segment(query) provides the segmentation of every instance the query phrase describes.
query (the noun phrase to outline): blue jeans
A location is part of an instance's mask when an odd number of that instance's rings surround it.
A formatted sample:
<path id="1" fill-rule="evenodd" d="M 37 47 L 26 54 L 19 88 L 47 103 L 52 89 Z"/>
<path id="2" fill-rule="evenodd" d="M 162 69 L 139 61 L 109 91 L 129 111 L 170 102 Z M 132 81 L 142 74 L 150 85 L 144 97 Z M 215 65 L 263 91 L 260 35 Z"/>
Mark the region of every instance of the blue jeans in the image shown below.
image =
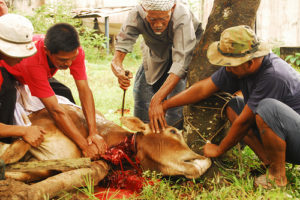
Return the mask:
<path id="1" fill-rule="evenodd" d="M 149 118 L 148 111 L 150 103 L 151 100 L 153 96 L 157 91 L 154 91 L 152 85 L 149 85 L 146 81 L 143 65 L 139 68 L 139 69 L 136 74 L 133 91 L 134 95 L 134 116 L 138 117 L 140 119 L 145 123 L 149 123 Z M 169 126 L 170 125 L 174 125 L 178 122 L 183 119 L 183 107 L 178 107 L 170 109 L 166 112 L 166 120 Z M 186 81 L 182 79 L 181 79 L 173 90 L 167 97 L 167 99 L 177 94 L 185 89 L 186 85 Z"/>

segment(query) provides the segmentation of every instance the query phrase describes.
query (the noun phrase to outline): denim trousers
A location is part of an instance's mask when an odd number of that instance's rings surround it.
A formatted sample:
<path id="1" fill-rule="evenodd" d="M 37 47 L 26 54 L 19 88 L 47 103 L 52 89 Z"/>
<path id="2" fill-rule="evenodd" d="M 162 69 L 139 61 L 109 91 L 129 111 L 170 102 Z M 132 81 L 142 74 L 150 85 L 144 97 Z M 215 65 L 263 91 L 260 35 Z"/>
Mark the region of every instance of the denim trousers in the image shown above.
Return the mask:
<path id="1" fill-rule="evenodd" d="M 152 85 L 148 84 L 146 81 L 143 65 L 142 64 L 136 74 L 133 91 L 134 97 L 134 116 L 138 117 L 140 119 L 145 123 L 149 123 L 149 118 L 148 111 L 151 100 L 153 96 L 157 91 L 154 90 Z M 175 107 L 177 108 L 172 108 L 166 111 L 166 118 L 167 124 L 172 126 L 176 125 L 177 128 L 181 128 L 181 126 L 183 118 L 183 107 Z M 166 98 L 167 99 L 172 97 L 184 90 L 186 86 L 186 80 L 180 79 L 180 80 L 173 90 Z"/>

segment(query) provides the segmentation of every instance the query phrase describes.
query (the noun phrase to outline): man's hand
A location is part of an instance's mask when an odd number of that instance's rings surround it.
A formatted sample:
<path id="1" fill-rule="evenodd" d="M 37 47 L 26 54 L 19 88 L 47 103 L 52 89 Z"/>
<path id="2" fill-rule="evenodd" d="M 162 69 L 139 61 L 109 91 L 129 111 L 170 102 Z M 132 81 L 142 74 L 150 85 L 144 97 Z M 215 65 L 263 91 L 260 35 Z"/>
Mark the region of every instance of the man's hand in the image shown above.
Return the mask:
<path id="1" fill-rule="evenodd" d="M 88 145 L 83 148 L 81 148 L 82 152 L 84 157 L 88 157 L 92 159 L 92 160 L 96 160 L 100 159 L 100 155 L 97 147 L 93 142 L 91 145 Z"/>
<path id="2" fill-rule="evenodd" d="M 221 155 L 223 153 L 220 151 L 220 147 L 217 145 L 209 143 L 208 143 L 204 145 L 204 156 L 209 157 L 217 157 Z"/>
<path id="3" fill-rule="evenodd" d="M 160 132 L 160 128 L 164 130 L 167 125 L 167 123 L 165 119 L 165 111 L 164 111 L 162 102 L 161 102 L 157 104 L 156 101 L 157 100 L 152 100 L 149 107 L 149 113 L 150 127 L 155 133 L 159 133 Z"/>
<path id="4" fill-rule="evenodd" d="M 132 72 L 131 72 L 127 70 L 125 71 L 126 70 L 119 68 L 121 67 L 115 67 L 120 70 L 116 70 L 114 73 L 118 79 L 119 86 L 124 90 L 127 90 L 129 86 L 130 88 L 131 82 L 130 78 L 131 80 L 133 77 L 133 76 Z M 113 67 L 113 63 L 112 66 L 113 72 L 115 68 Z"/>
<path id="5" fill-rule="evenodd" d="M 107 149 L 107 145 L 102 136 L 101 136 L 97 134 L 92 134 L 94 135 L 88 136 L 87 141 L 89 146 L 93 144 L 96 145 L 97 149 L 98 149 L 98 153 L 101 155 L 105 153 Z"/>
<path id="6" fill-rule="evenodd" d="M 44 137 L 45 131 L 41 128 L 37 126 L 27 126 L 29 127 L 24 127 L 24 135 L 22 136 L 24 140 L 32 146 L 34 147 L 38 147 L 44 140 Z"/>
<path id="7" fill-rule="evenodd" d="M 116 50 L 118 51 L 115 51 L 114 57 L 111 63 L 111 67 L 112 71 L 117 78 L 120 86 L 123 90 L 127 90 L 131 83 L 130 82 L 130 78 L 131 80 L 133 76 L 131 72 L 129 71 L 128 70 L 129 74 L 125 73 L 125 71 L 122 64 L 124 59 L 127 53 Z"/>

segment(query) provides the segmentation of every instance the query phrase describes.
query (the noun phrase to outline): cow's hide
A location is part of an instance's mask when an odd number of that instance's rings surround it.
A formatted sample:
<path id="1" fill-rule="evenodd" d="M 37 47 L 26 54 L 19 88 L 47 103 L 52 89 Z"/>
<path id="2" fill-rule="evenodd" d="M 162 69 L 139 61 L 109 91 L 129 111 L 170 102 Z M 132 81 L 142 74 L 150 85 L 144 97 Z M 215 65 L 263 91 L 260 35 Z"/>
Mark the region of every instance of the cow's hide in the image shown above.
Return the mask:
<path id="1" fill-rule="evenodd" d="M 149 125 L 134 117 L 125 117 L 121 119 L 123 125 L 134 131 L 139 132 L 136 136 L 136 150 L 137 156 L 143 169 L 148 170 L 153 170 L 161 172 L 165 175 L 183 175 L 189 178 L 198 178 L 210 167 L 211 163 L 210 159 L 206 158 L 191 151 L 185 142 L 180 131 L 173 127 L 167 127 L 162 133 L 156 134 L 151 132 Z M 46 131 L 44 142 L 37 148 L 31 147 L 29 151 L 31 156 L 26 155 L 28 160 L 45 160 L 71 158 L 78 158 L 82 156 L 81 152 L 75 144 L 58 129 L 47 111 L 44 109 L 29 115 L 32 125 L 37 125 L 43 127 Z M 125 138 L 133 134 L 133 133 L 106 119 L 98 112 L 96 119 L 98 132 L 104 139 L 109 147 L 116 145 L 125 140 Z M 63 105 L 65 109 L 83 136 L 87 138 L 87 126 L 82 110 L 74 106 L 67 105 Z M 16 179 L 23 180 L 28 180 L 49 176 L 49 172 L 38 172 L 33 176 L 28 173 L 7 173 L 6 176 Z"/>

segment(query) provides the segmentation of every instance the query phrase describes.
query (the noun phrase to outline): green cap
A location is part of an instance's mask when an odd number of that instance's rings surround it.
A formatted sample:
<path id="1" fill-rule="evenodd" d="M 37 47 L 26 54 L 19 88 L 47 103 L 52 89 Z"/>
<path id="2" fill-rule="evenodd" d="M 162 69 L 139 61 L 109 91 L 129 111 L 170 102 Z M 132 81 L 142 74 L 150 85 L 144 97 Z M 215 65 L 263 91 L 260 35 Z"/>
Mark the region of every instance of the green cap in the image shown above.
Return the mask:
<path id="1" fill-rule="evenodd" d="M 254 32 L 249 26 L 243 25 L 231 27 L 223 31 L 220 38 L 220 41 L 213 42 L 209 47 L 207 52 L 207 56 L 210 63 L 214 65 L 222 66 L 226 66 L 233 67 L 238 66 L 254 58 L 264 56 L 270 53 L 270 49 L 267 44 L 259 41 Z"/>

